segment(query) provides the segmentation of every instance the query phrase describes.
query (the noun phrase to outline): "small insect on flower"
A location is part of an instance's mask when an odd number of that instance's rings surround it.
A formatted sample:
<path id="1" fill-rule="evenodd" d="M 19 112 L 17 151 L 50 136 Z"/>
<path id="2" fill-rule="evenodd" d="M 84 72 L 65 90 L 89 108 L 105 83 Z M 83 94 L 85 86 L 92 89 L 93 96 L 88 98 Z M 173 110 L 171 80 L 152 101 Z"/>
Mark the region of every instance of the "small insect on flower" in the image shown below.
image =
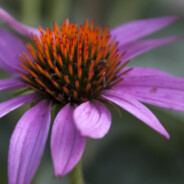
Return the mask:
<path id="1" fill-rule="evenodd" d="M 51 118 L 51 107 L 56 106 L 60 109 L 56 116 L 52 127 L 51 138 L 51 152 L 55 176 L 62 177 L 71 171 L 80 159 L 85 148 L 87 137 L 96 139 L 104 137 L 110 129 L 111 123 L 111 114 L 105 105 L 107 103 L 113 103 L 121 107 L 167 138 L 170 136 L 159 121 L 146 106 L 140 102 L 143 102 L 166 108 L 180 111 L 184 111 L 184 79 L 180 78 L 152 68 L 131 67 L 126 67 L 130 59 L 153 48 L 182 39 L 179 37 L 170 37 L 157 39 L 141 40 L 138 39 L 160 29 L 177 20 L 177 17 L 165 17 L 134 21 L 109 30 L 109 27 L 104 28 L 100 26 L 95 27 L 94 22 L 85 21 L 81 26 L 71 23 L 67 19 L 59 26 L 55 23 L 52 30 L 48 28 L 44 29 L 40 26 L 37 28 L 30 28 L 18 22 L 4 10 L 0 8 L 0 18 L 18 32 L 30 39 L 30 43 L 24 44 L 21 39 L 4 29 L 0 28 L 0 68 L 11 74 L 12 78 L 6 79 L 0 81 L 0 91 L 4 91 L 23 88 L 28 90 L 29 94 L 16 97 L 5 102 L 0 103 L 0 117 L 19 107 L 33 102 L 36 104 L 27 111 L 22 117 L 17 124 L 11 138 L 10 143 L 8 159 L 8 172 L 9 184 L 26 184 L 30 183 L 39 165 L 44 149 L 49 130 Z"/>

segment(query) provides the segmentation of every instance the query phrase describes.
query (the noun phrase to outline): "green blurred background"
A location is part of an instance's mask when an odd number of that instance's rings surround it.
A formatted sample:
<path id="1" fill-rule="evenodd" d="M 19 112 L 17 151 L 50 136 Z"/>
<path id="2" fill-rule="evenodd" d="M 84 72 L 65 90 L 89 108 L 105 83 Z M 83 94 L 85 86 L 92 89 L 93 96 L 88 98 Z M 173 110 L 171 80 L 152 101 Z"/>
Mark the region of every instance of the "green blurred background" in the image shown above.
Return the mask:
<path id="1" fill-rule="evenodd" d="M 148 107 L 152 110 L 169 132 L 171 136 L 171 140 L 166 140 L 161 136 L 125 111 L 121 110 L 121 116 L 112 109 L 113 119 L 111 130 L 105 138 L 98 140 L 89 140 L 83 157 L 84 175 L 86 184 L 184 184 L 184 113 L 175 112 L 154 107 L 149 105 Z M 53 21 L 61 22 L 67 17 L 74 22 L 81 23 L 87 18 L 94 19 L 96 24 L 110 25 L 111 28 L 128 21 L 145 18 L 172 15 L 179 15 L 181 20 L 165 29 L 152 35 L 151 37 L 163 37 L 169 35 L 184 35 L 184 26 L 182 17 L 184 16 L 184 0 L 100 0 L 5 0 L 0 0 L 0 5 L 4 8 L 20 21 L 32 26 L 42 25 L 43 27 L 52 26 Z M 184 77 L 184 40 L 176 43 L 155 49 L 132 60 L 131 65 L 151 67 L 157 68 L 172 73 L 172 74 Z M 29 106 L 18 109 L 1 119 L 0 126 L 0 184 L 7 184 L 7 160 L 9 139 L 16 123 L 23 113 Z M 59 178 L 54 179 L 49 147 L 49 138 L 41 164 L 32 183 L 33 184 L 57 184 L 61 183 L 65 184 L 69 183 L 66 176 L 61 181 Z M 12 97 L 13 91 L 6 93 L 1 93 L 0 98 L 1 102 Z M 9 75 L 0 71 L 1 78 L 5 78 Z M 0 26 L 5 26 L 1 21 Z"/>

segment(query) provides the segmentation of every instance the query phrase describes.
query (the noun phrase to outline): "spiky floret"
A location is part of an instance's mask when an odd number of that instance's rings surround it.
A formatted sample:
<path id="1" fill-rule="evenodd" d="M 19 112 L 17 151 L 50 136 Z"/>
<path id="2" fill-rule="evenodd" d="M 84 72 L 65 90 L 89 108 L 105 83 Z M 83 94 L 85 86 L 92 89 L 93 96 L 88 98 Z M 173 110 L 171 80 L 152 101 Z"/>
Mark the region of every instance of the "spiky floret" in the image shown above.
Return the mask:
<path id="1" fill-rule="evenodd" d="M 103 89 L 109 88 L 114 84 L 122 80 L 117 77 L 117 74 L 126 64 L 121 65 L 120 60 L 123 56 L 123 54 L 119 55 L 117 48 L 118 44 L 115 40 L 111 38 L 107 27 L 103 30 L 102 26 L 94 27 L 94 23 L 93 21 L 89 24 L 88 20 L 79 27 L 75 24 L 70 23 L 67 18 L 59 30 L 58 26 L 55 22 L 53 30 L 49 29 L 45 30 L 39 26 L 38 28 L 40 32 L 40 37 L 33 35 L 34 39 L 34 45 L 28 43 L 26 46 L 31 55 L 24 53 L 20 56 L 21 66 L 24 70 L 19 72 L 21 72 L 21 79 L 28 84 L 28 87 L 36 91 L 45 97 L 53 100 L 57 102 L 65 104 L 69 102 L 79 104 L 87 100 L 98 98 L 99 92 Z"/>

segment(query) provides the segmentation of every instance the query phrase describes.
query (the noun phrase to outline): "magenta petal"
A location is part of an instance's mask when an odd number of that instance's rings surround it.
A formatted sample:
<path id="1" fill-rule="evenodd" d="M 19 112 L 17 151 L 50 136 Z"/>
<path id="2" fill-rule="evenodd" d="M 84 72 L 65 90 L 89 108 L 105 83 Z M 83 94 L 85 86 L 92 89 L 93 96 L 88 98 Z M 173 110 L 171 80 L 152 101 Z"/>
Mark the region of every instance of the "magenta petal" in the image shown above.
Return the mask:
<path id="1" fill-rule="evenodd" d="M 25 45 L 22 40 L 8 31 L 4 29 L 0 29 L 0 68 L 12 74 L 16 75 L 20 75 L 20 73 L 16 70 L 18 69 L 22 69 L 20 66 L 20 61 L 18 60 L 18 56 L 22 54 L 22 52 L 28 53 L 27 52 Z"/>
<path id="2" fill-rule="evenodd" d="M 120 45 L 123 45 L 127 43 L 131 42 L 140 38 L 148 35 L 160 29 L 177 20 L 178 20 L 178 17 L 174 16 L 169 16 L 171 17 L 167 17 L 155 18 L 139 20 L 127 23 L 123 25 L 121 25 L 111 30 L 111 35 L 116 38 L 119 42 Z"/>
<path id="3" fill-rule="evenodd" d="M 23 24 L 22 24 L 19 22 L 14 18 L 7 12 L 4 9 L 0 8 L 0 19 L 3 20 L 3 21 L 14 29 L 21 34 L 31 39 L 32 39 L 32 34 L 40 35 L 39 34 L 39 33 L 38 29 L 29 27 Z"/>
<path id="4" fill-rule="evenodd" d="M 12 78 L 8 79 L 0 80 L 0 91 L 4 91 L 16 89 L 23 88 L 23 87 L 27 87 L 27 85 L 19 80 L 15 78 Z"/>
<path id="5" fill-rule="evenodd" d="M 102 96 L 107 100 L 108 100 L 118 105 L 136 117 L 152 128 L 159 133 L 168 139 L 169 138 L 169 134 L 167 132 L 164 128 L 159 121 L 149 109 L 132 97 L 128 95 L 122 94 L 112 90 L 107 90 Z"/>
<path id="6" fill-rule="evenodd" d="M 43 153 L 46 141 L 48 135 L 51 117 L 50 113 L 51 105 L 45 99 L 38 104 L 33 107 L 24 114 L 16 126 L 11 138 L 10 143 L 8 159 L 8 172 L 9 184 L 29 184 L 31 181 L 37 169 L 40 162 L 41 157 Z"/>
<path id="7" fill-rule="evenodd" d="M 80 132 L 76 129 L 73 118 L 72 113 L 73 115 L 73 107 L 68 104 L 64 107 L 63 107 L 57 115 L 54 122 L 51 135 L 51 151 L 54 168 L 54 172 L 55 176 L 59 176 L 62 177 L 72 170 L 76 164 L 77 164 L 81 157 L 83 153 L 86 143 L 86 138 L 82 136 L 81 136 Z"/>
<path id="8" fill-rule="evenodd" d="M 124 80 L 125 78 L 134 77 L 139 76 L 137 77 L 144 76 L 172 76 L 172 75 L 163 71 L 157 69 L 151 68 L 139 67 L 135 66 L 137 67 L 126 67 L 119 72 L 119 76 L 120 75 L 122 74 L 122 78 L 124 79 L 115 86 L 123 86 L 124 84 Z M 129 71 L 126 73 L 126 72 L 128 69 Z M 124 72 L 125 74 L 123 74 Z"/>
<path id="9" fill-rule="evenodd" d="M 74 111 L 74 120 L 77 127 L 78 128 L 82 135 L 87 136 L 93 138 L 100 138 L 104 137 L 109 130 L 111 125 L 111 114 L 107 108 L 100 102 L 96 100 L 95 100 L 91 102 L 88 102 L 90 101 L 80 104 Z"/>
<path id="10" fill-rule="evenodd" d="M 30 94 L 22 96 L 16 97 L 7 101 L 0 103 L 0 118 L 12 111 L 15 110 L 15 109 L 27 104 L 31 103 L 39 99 L 39 96 L 35 93 L 31 94 Z"/>
<path id="11" fill-rule="evenodd" d="M 129 60 L 135 57 L 136 56 L 141 54 L 147 51 L 160 46 L 166 44 L 171 43 L 177 41 L 181 39 L 181 37 L 166 37 L 168 38 L 157 39 L 143 40 L 130 43 L 124 45 L 119 47 L 119 50 L 121 53 L 126 52 L 126 53 L 122 59 L 121 60 L 122 62 L 125 61 Z"/>
<path id="12" fill-rule="evenodd" d="M 135 66 L 137 67 L 128 67 L 132 69 L 122 77 L 137 76 L 171 76 L 171 75 L 163 71 L 157 69 L 151 68 L 139 67 Z M 126 67 L 123 72 L 123 70 L 122 70 L 121 74 L 122 73 L 129 68 Z"/>
<path id="13" fill-rule="evenodd" d="M 138 100 L 146 103 L 174 110 L 183 111 L 184 111 L 184 79 L 178 77 L 166 75 L 159 76 L 139 76 L 125 77 L 123 81 L 119 84 L 114 87 L 114 88 L 120 92 L 125 94 L 129 94 Z"/>

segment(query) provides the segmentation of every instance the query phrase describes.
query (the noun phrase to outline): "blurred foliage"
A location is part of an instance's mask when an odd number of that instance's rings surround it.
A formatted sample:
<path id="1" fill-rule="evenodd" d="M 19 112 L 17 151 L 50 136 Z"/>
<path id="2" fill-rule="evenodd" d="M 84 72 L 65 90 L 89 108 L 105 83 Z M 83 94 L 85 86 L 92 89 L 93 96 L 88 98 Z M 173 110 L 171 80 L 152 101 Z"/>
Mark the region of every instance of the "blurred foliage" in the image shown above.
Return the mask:
<path id="1" fill-rule="evenodd" d="M 174 112 L 151 106 L 149 106 L 166 128 L 171 136 L 170 141 L 166 140 L 155 132 L 125 111 L 121 110 L 122 114 L 121 117 L 112 108 L 113 120 L 112 128 L 109 133 L 104 139 L 96 140 L 89 140 L 83 157 L 84 173 L 86 184 L 128 184 L 180 184 L 184 183 L 184 113 Z M 22 22 L 35 27 L 39 24 L 45 27 L 52 25 L 54 21 L 60 23 L 67 17 L 73 22 L 81 23 L 87 18 L 95 20 L 95 24 L 101 24 L 110 25 L 111 28 L 128 21 L 135 19 L 172 15 L 184 16 L 183 8 L 182 10 L 183 1 L 161 0 L 112 0 L 51 0 L 53 1 L 45 0 L 0 0 L 0 5 Z M 152 67 L 164 70 L 173 74 L 184 77 L 183 69 L 184 67 L 184 41 L 165 46 L 146 53 L 132 60 L 131 65 Z M 7 160 L 9 139 L 16 123 L 21 116 L 29 106 L 18 109 L 1 119 L 0 126 L 0 184 L 7 184 Z M 49 138 L 46 149 L 40 166 L 32 183 L 36 184 L 69 183 L 66 176 L 62 180 L 53 178 L 53 171 L 49 147 Z M 183 35 L 184 26 L 182 18 L 180 21 L 153 35 L 153 36 L 162 37 L 168 35 Z M 3 101 L 12 97 L 13 91 L 6 93 L 1 93 L 0 100 Z M 1 79 L 9 76 L 1 71 Z"/>

